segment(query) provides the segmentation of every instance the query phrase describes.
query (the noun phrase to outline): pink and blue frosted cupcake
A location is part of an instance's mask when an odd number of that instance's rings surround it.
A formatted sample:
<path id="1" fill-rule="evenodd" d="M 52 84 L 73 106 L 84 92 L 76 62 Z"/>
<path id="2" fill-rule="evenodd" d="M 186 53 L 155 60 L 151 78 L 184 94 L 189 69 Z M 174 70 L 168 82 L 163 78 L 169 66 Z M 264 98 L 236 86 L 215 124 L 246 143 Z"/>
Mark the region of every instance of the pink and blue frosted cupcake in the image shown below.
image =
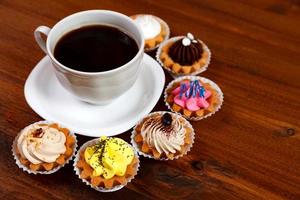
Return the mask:
<path id="1" fill-rule="evenodd" d="M 192 120 L 199 120 L 208 117 L 212 115 L 219 110 L 222 104 L 223 100 L 223 94 L 220 88 L 215 83 L 208 79 L 202 77 L 194 76 L 183 76 L 185 77 L 178 78 L 171 82 L 167 87 L 165 91 L 165 102 L 168 108 L 172 111 L 178 113 L 182 115 L 186 118 Z"/>

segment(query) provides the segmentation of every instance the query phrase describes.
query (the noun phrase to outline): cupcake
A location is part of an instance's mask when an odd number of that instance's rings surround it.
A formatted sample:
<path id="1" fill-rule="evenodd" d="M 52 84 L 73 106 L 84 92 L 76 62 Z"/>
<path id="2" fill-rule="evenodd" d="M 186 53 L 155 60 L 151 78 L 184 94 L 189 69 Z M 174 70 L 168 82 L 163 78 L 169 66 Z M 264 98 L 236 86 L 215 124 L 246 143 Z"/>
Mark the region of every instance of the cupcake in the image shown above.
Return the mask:
<path id="1" fill-rule="evenodd" d="M 187 36 L 180 36 L 171 38 L 163 43 L 162 43 L 157 52 L 156 58 L 161 65 L 174 76 L 191 75 L 195 75 L 200 73 L 206 70 L 210 62 L 211 53 L 207 46 L 200 40 L 195 38 L 191 33 L 188 33 Z"/>
<path id="2" fill-rule="evenodd" d="M 101 138 L 92 140 L 84 144 L 80 149 L 76 156 L 74 163 L 74 169 L 76 173 L 83 182 L 95 189 L 102 192 L 109 192 L 119 190 L 132 180 L 137 173 L 139 165 L 139 160 L 138 156 L 135 152 L 131 145 L 119 138 L 113 137 L 107 137 L 103 136 Z"/>
<path id="3" fill-rule="evenodd" d="M 176 159 L 184 155 L 189 151 L 192 146 L 194 139 L 194 131 L 190 123 L 186 119 L 181 116 L 174 113 L 168 112 L 155 112 L 150 114 L 140 121 L 135 127 L 132 134 L 131 141 L 133 145 L 141 155 L 159 160 L 171 160 Z"/>
<path id="4" fill-rule="evenodd" d="M 62 127 L 55 123 L 51 123 L 46 121 L 42 121 L 30 125 L 23 129 L 18 135 L 15 139 L 13 145 L 13 154 L 16 161 L 17 165 L 25 171 L 29 173 L 38 174 L 50 174 L 55 172 L 66 164 L 72 158 L 75 153 L 77 144 L 75 135 L 68 129 Z"/>
<path id="5" fill-rule="evenodd" d="M 158 47 L 161 43 L 169 38 L 170 31 L 168 26 L 166 22 L 156 16 L 144 14 L 137 14 L 139 15 L 135 15 L 131 16 L 137 26 L 139 26 L 143 34 L 145 41 L 145 51 L 149 51 L 153 50 Z"/>
<path id="6" fill-rule="evenodd" d="M 174 112 L 179 113 L 188 119 L 193 120 L 199 120 L 210 116 L 220 109 L 223 101 L 223 94 L 220 88 L 213 82 L 208 79 L 202 77 L 194 76 L 185 76 L 180 78 L 176 79 L 169 84 L 165 90 L 165 102 L 167 106 L 170 110 Z"/>

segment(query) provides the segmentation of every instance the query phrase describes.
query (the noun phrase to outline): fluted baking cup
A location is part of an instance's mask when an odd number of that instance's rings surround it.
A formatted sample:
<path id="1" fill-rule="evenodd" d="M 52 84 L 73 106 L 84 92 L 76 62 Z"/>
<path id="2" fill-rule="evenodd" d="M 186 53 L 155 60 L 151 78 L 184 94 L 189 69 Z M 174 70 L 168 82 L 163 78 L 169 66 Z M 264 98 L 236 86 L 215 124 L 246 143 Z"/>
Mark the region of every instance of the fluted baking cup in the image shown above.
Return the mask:
<path id="1" fill-rule="evenodd" d="M 224 100 L 224 96 L 223 93 L 217 84 L 210 80 L 206 78 L 198 76 L 184 76 L 177 78 L 169 83 L 164 92 L 164 98 L 165 104 L 168 108 L 170 110 L 175 113 L 177 113 L 189 120 L 196 121 L 204 119 L 211 116 L 216 113 L 220 109 L 222 105 Z M 187 79 L 192 81 L 197 80 L 199 80 L 204 83 L 208 83 L 217 93 L 218 97 L 220 101 L 218 105 L 215 107 L 214 111 L 207 114 L 203 116 L 199 117 L 189 117 L 179 112 L 175 112 L 167 101 L 168 96 L 167 91 L 176 83 L 181 82 Z"/>
<path id="2" fill-rule="evenodd" d="M 188 121 L 184 118 L 182 118 L 184 121 L 187 127 L 192 130 L 192 132 L 190 136 L 191 142 L 191 143 L 187 145 L 186 151 L 180 154 L 172 158 L 174 159 L 164 158 L 160 158 L 158 159 L 153 156 L 153 155 L 145 153 L 142 150 L 141 152 L 141 147 L 136 143 L 135 139 L 134 139 L 137 133 L 136 131 L 136 127 L 143 122 L 144 119 L 152 116 L 156 114 L 158 114 L 162 115 L 166 113 L 168 113 L 176 117 L 183 117 L 180 115 L 178 115 L 175 113 L 170 112 L 166 111 L 156 111 L 158 112 L 153 112 L 149 114 L 139 121 L 135 127 L 133 129 L 131 136 L 131 142 L 134 148 L 135 148 L 139 155 L 141 155 L 145 157 L 157 160 L 165 161 L 170 160 L 174 160 L 179 158 L 187 154 L 191 149 L 193 145 L 195 136 L 195 133 L 193 128 L 189 121 Z"/>
<path id="3" fill-rule="evenodd" d="M 197 70 L 189 74 L 180 73 L 176 73 L 169 68 L 165 66 L 160 57 L 162 49 L 164 46 L 171 42 L 173 43 L 185 37 L 186 36 L 175 36 L 177 37 L 173 37 L 163 42 L 159 47 L 156 54 L 156 59 L 165 70 L 167 70 L 174 79 L 182 76 L 193 75 L 197 75 L 207 70 L 208 67 L 210 63 L 211 57 L 211 52 L 207 45 L 202 41 L 200 39 L 196 39 L 202 44 L 203 48 L 203 51 L 207 52 L 208 54 L 207 60 L 204 66 L 203 66 Z"/>
<path id="4" fill-rule="evenodd" d="M 135 157 L 137 157 L 138 158 L 138 162 L 136 166 L 136 173 L 132 176 L 128 178 L 127 177 L 127 181 L 125 185 L 120 185 L 114 186 L 114 187 L 109 189 L 102 187 L 96 187 L 92 185 L 89 181 L 80 177 L 81 172 L 82 170 L 77 167 L 77 162 L 79 161 L 80 157 L 80 152 L 85 150 L 88 147 L 96 144 L 100 141 L 99 140 L 98 138 L 91 140 L 83 144 L 78 151 L 75 157 L 73 166 L 76 174 L 82 181 L 84 183 L 94 189 L 100 192 L 113 192 L 121 189 L 134 179 L 134 178 L 136 175 L 138 173 L 140 164 L 139 157 L 137 153 L 133 147 L 132 147 L 134 151 Z"/>
<path id="5" fill-rule="evenodd" d="M 146 15 L 154 17 L 161 25 L 162 26 L 165 28 L 166 34 L 164 37 L 164 40 L 160 43 L 155 46 L 156 47 L 150 48 L 145 48 L 144 51 L 146 52 L 150 52 L 156 49 L 165 41 L 169 39 L 170 35 L 170 29 L 167 23 L 162 19 L 156 16 L 148 14 L 137 14 L 132 16 L 131 17 L 133 18 L 139 16 Z"/>
<path id="6" fill-rule="evenodd" d="M 17 165 L 20 168 L 24 171 L 30 174 L 50 174 L 54 173 L 63 167 L 70 162 L 75 155 L 76 154 L 77 144 L 77 140 L 76 135 L 72 131 L 67 128 L 68 130 L 69 130 L 69 134 L 73 136 L 75 140 L 75 142 L 73 148 L 73 152 L 71 156 L 67 158 L 63 165 L 59 165 L 51 170 L 47 171 L 36 171 L 32 170 L 26 166 L 21 163 L 19 159 L 20 159 L 19 155 L 17 152 L 17 141 L 21 133 L 24 129 L 28 127 L 29 126 L 27 126 L 18 133 L 13 142 L 12 148 L 12 152 Z M 32 124 L 46 124 L 48 125 L 53 124 L 57 124 L 62 128 L 66 128 L 66 127 L 61 126 L 57 123 L 49 121 L 39 121 Z"/>

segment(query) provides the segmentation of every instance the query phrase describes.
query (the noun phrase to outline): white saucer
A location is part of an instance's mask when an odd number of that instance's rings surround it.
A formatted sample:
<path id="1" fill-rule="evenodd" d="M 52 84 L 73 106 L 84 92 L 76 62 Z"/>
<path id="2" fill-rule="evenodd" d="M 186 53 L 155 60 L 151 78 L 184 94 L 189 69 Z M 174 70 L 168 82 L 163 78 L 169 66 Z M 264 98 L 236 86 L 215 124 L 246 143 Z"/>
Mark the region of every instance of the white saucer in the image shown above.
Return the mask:
<path id="1" fill-rule="evenodd" d="M 165 80 L 165 76 L 163 71 L 159 64 L 152 58 L 145 53 L 142 62 L 142 69 L 138 78 L 134 85 L 124 94 L 112 103 L 104 106 L 93 105 L 80 101 L 76 99 L 62 87 L 56 78 L 49 57 L 44 57 L 31 72 L 24 86 L 24 93 L 27 102 L 34 111 L 43 118 L 47 120 L 57 122 L 66 127 L 79 134 L 93 137 L 117 135 L 126 131 L 133 127 L 141 118 L 149 113 L 154 107 L 159 99 L 164 87 Z"/>

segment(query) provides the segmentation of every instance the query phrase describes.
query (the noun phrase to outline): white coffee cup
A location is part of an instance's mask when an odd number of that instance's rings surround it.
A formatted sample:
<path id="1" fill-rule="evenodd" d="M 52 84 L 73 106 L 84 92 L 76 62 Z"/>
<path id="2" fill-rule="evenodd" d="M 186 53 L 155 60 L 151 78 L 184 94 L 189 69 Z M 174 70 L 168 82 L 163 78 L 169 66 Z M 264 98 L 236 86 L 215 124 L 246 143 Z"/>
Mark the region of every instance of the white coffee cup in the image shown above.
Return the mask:
<path id="1" fill-rule="evenodd" d="M 137 78 L 141 68 L 140 64 L 143 57 L 144 41 L 141 31 L 128 16 L 113 11 L 105 10 L 90 10 L 86 11 L 80 12 L 71 15 L 63 19 L 56 24 L 51 29 L 45 26 L 39 26 L 34 33 L 35 38 L 40 47 L 51 59 L 56 76 L 63 87 L 79 99 L 86 102 L 94 104 L 107 104 L 111 102 L 128 90 L 133 85 Z M 55 46 L 61 37 L 65 34 L 80 27 L 90 25 L 95 25 L 98 24 L 104 24 L 116 27 L 123 31 L 134 39 L 137 43 L 139 50 L 137 54 L 127 63 L 119 67 L 112 70 L 101 72 L 84 72 L 75 70 L 63 65 L 56 60 L 53 54 Z M 43 41 L 42 34 L 46 35 L 47 37 L 46 41 Z"/>

